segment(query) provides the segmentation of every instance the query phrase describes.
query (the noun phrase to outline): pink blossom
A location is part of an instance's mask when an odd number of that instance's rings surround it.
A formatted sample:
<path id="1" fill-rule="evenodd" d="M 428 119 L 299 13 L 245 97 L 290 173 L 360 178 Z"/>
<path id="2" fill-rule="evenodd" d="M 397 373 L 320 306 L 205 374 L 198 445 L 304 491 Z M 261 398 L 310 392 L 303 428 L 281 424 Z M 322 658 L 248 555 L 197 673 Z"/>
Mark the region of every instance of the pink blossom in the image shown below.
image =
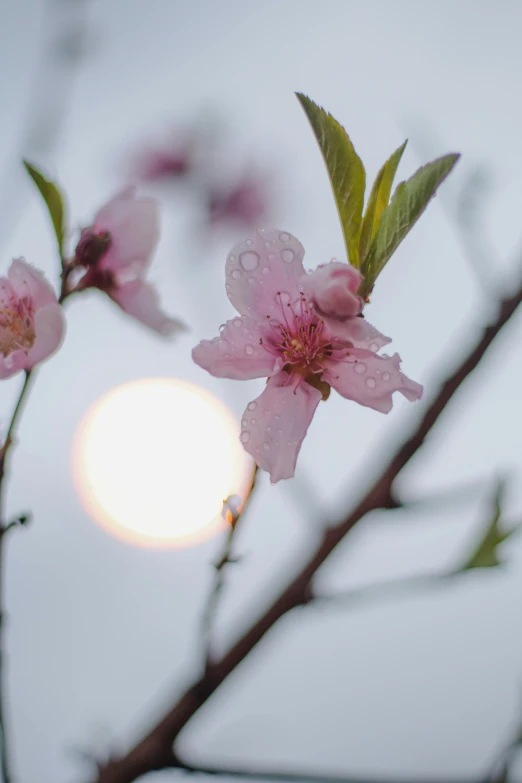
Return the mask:
<path id="1" fill-rule="evenodd" d="M 252 174 L 246 174 L 233 186 L 226 190 L 211 192 L 209 203 L 209 219 L 212 224 L 231 222 L 249 228 L 259 225 L 267 215 L 267 198 L 261 180 Z"/>
<path id="2" fill-rule="evenodd" d="M 136 170 L 137 177 L 144 182 L 153 182 L 180 178 L 189 173 L 192 165 L 190 157 L 191 148 L 187 145 L 181 146 L 177 149 L 163 150 L 152 150 L 143 152 L 137 161 Z"/>
<path id="3" fill-rule="evenodd" d="M 255 239 L 248 239 L 233 248 L 226 261 L 226 289 L 230 300 L 240 315 L 224 324 L 219 336 L 210 341 L 204 339 L 193 351 L 193 361 L 215 376 L 240 380 L 268 377 L 268 383 L 260 396 L 248 404 L 241 422 L 241 442 L 260 467 L 269 472 L 273 483 L 293 476 L 299 451 L 320 399 L 326 399 L 331 386 L 342 396 L 384 413 L 391 411 L 393 392 L 398 391 L 411 401 L 421 398 L 422 387 L 401 373 L 399 355 L 379 356 L 377 350 L 390 341 L 359 316 L 326 316 L 320 312 L 310 290 L 319 292 L 322 304 L 338 303 L 344 313 L 354 294 L 354 275 L 349 271 L 352 282 L 342 288 L 343 296 L 338 296 L 329 288 L 332 276 L 328 269 L 307 275 L 303 267 L 304 248 L 289 232 L 273 231 L 257 231 Z M 332 278 L 346 282 L 347 276 Z"/>
<path id="4" fill-rule="evenodd" d="M 183 328 L 182 323 L 164 314 L 159 307 L 159 297 L 154 287 L 144 279 L 159 238 L 159 211 L 157 201 L 151 198 L 136 197 L 135 188 L 131 187 L 123 190 L 97 212 L 93 225 L 83 230 L 76 251 L 74 262 L 76 266 L 84 267 L 87 271 L 78 284 L 76 290 L 96 287 L 104 291 L 127 313 L 158 333 L 168 336 Z"/>
<path id="5" fill-rule="evenodd" d="M 57 350 L 63 339 L 65 324 L 62 311 L 54 291 L 41 272 L 21 258 L 13 260 L 6 277 L 0 277 L 0 378 L 6 378 L 22 370 L 29 370 L 46 359 Z"/>

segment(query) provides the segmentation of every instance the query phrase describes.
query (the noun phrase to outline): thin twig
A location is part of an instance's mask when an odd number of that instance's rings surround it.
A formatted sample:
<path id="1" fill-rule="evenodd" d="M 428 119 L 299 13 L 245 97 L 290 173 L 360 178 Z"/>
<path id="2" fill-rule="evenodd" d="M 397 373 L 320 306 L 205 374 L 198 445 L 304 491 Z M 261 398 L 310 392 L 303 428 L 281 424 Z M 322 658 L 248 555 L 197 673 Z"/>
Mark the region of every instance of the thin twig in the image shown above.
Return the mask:
<path id="1" fill-rule="evenodd" d="M 164 767 L 163 759 L 173 752 L 173 744 L 182 730 L 201 707 L 283 616 L 293 609 L 307 603 L 310 598 L 310 581 L 331 553 L 355 525 L 371 511 L 388 507 L 392 484 L 404 467 L 419 450 L 451 399 L 484 357 L 495 338 L 522 302 L 522 280 L 514 293 L 498 302 L 498 314 L 494 321 L 485 327 L 468 354 L 456 369 L 445 380 L 413 432 L 394 453 L 386 466 L 357 506 L 335 525 L 326 529 L 319 544 L 309 559 L 276 599 L 219 660 L 207 667 L 203 677 L 191 685 L 172 707 L 124 757 L 113 760 L 100 770 L 97 783 L 131 783 L 144 774 Z"/>
<path id="2" fill-rule="evenodd" d="M 211 660 L 212 633 L 221 595 L 224 585 L 224 570 L 227 565 L 236 561 L 232 556 L 232 548 L 239 525 L 245 514 L 255 487 L 258 474 L 258 467 L 256 463 L 253 473 L 251 484 L 238 513 L 226 509 L 228 529 L 224 548 L 221 557 L 215 564 L 215 582 L 203 614 L 202 627 L 202 632 L 205 670 L 210 664 Z"/>
<path id="3" fill-rule="evenodd" d="M 1 758 L 0 767 L 3 783 L 10 783 L 11 777 L 6 727 L 5 664 L 4 635 L 5 624 L 4 593 L 4 557 L 6 534 L 12 527 L 12 523 L 7 523 L 4 519 L 4 495 L 3 491 L 7 456 L 15 436 L 16 426 L 27 397 L 33 372 L 26 371 L 24 381 L 12 415 L 4 443 L 0 450 L 0 750 Z"/>
<path id="4" fill-rule="evenodd" d="M 384 778 L 364 776 L 351 776 L 319 773 L 313 774 L 309 772 L 289 770 L 238 768 L 217 767 L 204 765 L 198 766 L 177 762 L 176 767 L 188 773 L 206 775 L 213 777 L 224 777 L 241 778 L 245 780 L 256 780 L 273 781 L 277 783 L 419 783 L 419 777 L 409 779 L 403 776 L 394 778 Z M 451 778 L 451 783 L 479 783 L 479 781 L 466 778 Z M 436 781 L 423 780 L 422 783 L 449 783 L 449 779 Z"/>

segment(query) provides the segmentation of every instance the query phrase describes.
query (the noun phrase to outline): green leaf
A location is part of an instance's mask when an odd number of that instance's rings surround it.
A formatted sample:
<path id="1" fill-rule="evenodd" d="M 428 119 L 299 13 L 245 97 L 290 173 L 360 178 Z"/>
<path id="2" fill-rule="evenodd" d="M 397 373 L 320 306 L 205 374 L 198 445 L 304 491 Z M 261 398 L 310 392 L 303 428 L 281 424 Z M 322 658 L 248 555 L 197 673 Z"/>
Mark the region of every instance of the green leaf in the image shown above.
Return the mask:
<path id="1" fill-rule="evenodd" d="M 385 163 L 380 170 L 373 185 L 362 224 L 359 251 L 360 261 L 362 268 L 381 218 L 389 202 L 393 181 L 407 142 L 406 140 L 403 145 L 396 150 Z"/>
<path id="2" fill-rule="evenodd" d="M 499 481 L 493 498 L 493 506 L 491 515 L 486 525 L 480 540 L 471 554 L 464 563 L 458 570 L 459 573 L 468 570 L 479 568 L 491 568 L 501 565 L 497 550 L 498 546 L 511 536 L 514 532 L 520 529 L 521 525 L 517 525 L 507 532 L 502 532 L 499 527 L 502 514 L 502 504 L 505 486 L 503 481 Z"/>
<path id="3" fill-rule="evenodd" d="M 34 182 L 43 198 L 49 212 L 53 225 L 59 249 L 60 258 L 63 258 L 63 246 L 65 231 L 65 214 L 64 201 L 61 192 L 56 184 L 46 179 L 41 172 L 28 162 L 24 160 L 23 163 L 27 171 Z"/>
<path id="4" fill-rule="evenodd" d="M 398 185 L 390 203 L 383 213 L 368 254 L 361 270 L 364 277 L 359 294 L 365 298 L 369 295 L 378 276 L 393 253 L 411 229 L 425 209 L 439 186 L 452 170 L 459 158 L 460 154 L 448 154 L 422 167 L 408 180 Z"/>
<path id="5" fill-rule="evenodd" d="M 356 153 L 348 135 L 342 126 L 328 113 L 303 94 L 295 93 L 309 120 L 321 150 L 328 172 L 340 219 L 349 261 L 354 266 L 359 268 L 359 256 L 358 251 L 364 201 L 365 181 L 365 171 L 362 162 Z"/>

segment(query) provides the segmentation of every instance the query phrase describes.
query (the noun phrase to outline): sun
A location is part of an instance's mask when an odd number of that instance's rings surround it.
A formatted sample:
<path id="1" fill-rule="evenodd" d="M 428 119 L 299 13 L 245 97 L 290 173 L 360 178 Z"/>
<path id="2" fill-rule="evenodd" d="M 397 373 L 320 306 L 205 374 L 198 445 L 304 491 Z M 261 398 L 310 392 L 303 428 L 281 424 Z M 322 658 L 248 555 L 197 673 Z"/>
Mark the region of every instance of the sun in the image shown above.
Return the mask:
<path id="1" fill-rule="evenodd" d="M 253 464 L 239 442 L 237 420 L 221 401 L 204 389 L 182 380 L 163 378 L 151 378 L 125 384 L 113 389 L 95 402 L 85 415 L 76 435 L 73 450 L 73 479 L 84 506 L 93 519 L 112 535 L 139 546 L 164 548 L 188 546 L 198 543 L 221 530 L 226 524 L 221 514 L 223 500 L 234 493 L 243 499 L 250 486 Z"/>

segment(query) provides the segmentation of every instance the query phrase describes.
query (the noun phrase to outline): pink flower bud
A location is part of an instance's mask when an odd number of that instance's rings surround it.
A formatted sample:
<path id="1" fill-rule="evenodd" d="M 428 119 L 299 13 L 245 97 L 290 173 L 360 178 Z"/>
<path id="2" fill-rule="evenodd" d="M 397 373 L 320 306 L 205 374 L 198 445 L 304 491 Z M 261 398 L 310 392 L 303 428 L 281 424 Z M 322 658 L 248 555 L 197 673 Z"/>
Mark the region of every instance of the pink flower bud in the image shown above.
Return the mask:
<path id="1" fill-rule="evenodd" d="M 337 318 L 355 317 L 362 311 L 363 300 L 356 294 L 362 278 L 360 272 L 349 264 L 334 261 L 320 266 L 305 278 L 305 293 L 311 298 L 322 313 Z"/>

